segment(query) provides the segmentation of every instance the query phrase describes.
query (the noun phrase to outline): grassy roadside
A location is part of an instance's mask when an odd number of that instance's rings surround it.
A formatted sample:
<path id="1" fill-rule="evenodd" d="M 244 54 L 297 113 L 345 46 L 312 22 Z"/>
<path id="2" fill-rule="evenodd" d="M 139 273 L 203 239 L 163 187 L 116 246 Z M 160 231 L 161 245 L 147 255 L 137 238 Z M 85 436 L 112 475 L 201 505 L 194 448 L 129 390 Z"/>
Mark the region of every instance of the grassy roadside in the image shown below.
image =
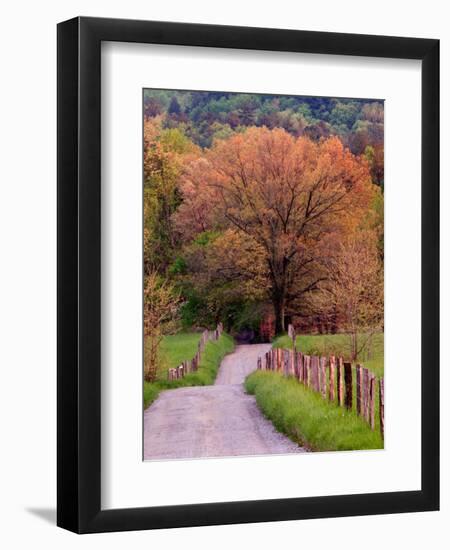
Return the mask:
<path id="1" fill-rule="evenodd" d="M 309 355 L 341 355 L 344 357 L 349 357 L 349 340 L 347 335 L 343 334 L 327 334 L 323 335 L 298 335 L 296 339 L 296 345 L 298 350 Z M 363 354 L 358 362 L 373 372 L 378 377 L 384 377 L 384 333 L 374 334 L 371 358 L 369 358 Z M 283 348 L 287 349 L 292 347 L 292 340 L 287 335 L 283 335 L 276 338 L 273 343 L 273 347 Z"/>
<path id="2" fill-rule="evenodd" d="M 163 362 L 164 368 L 158 373 L 158 380 L 152 383 L 144 382 L 144 409 L 148 407 L 157 397 L 161 390 L 189 386 L 209 385 L 213 384 L 219 367 L 223 357 L 234 349 L 234 342 L 231 336 L 224 333 L 217 341 L 209 341 L 206 346 L 198 370 L 185 376 L 184 378 L 171 381 L 167 380 L 167 369 L 179 365 L 183 359 L 189 358 L 193 357 L 197 349 L 197 345 L 200 335 L 195 333 L 187 333 L 164 338 L 162 346 L 162 354 L 165 360 Z"/>
<path id="3" fill-rule="evenodd" d="M 265 416 L 272 421 L 275 427 L 294 441 L 315 451 L 334 451 L 372 449 L 378 449 L 383 448 L 383 442 L 379 430 L 372 431 L 367 423 L 353 411 L 349 411 L 325 400 L 317 393 L 305 387 L 293 378 L 284 378 L 281 374 L 267 371 L 256 371 L 247 377 L 245 384 L 246 389 L 250 394 L 254 394 L 259 407 Z"/>

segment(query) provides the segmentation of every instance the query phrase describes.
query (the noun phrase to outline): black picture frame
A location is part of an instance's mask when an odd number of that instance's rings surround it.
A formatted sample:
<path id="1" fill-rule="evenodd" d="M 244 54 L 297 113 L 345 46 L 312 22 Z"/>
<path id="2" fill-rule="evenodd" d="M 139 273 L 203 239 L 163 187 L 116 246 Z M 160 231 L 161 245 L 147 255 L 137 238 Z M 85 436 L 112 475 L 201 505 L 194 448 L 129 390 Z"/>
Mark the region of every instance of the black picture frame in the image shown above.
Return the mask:
<path id="1" fill-rule="evenodd" d="M 57 130 L 58 152 L 58 314 L 57 438 L 57 525 L 75 532 L 84 533 L 239 523 L 437 510 L 439 506 L 439 40 L 193 24 L 78 17 L 58 24 L 58 125 Z M 101 510 L 101 419 L 100 410 L 101 378 L 100 357 L 101 351 L 100 168 L 101 164 L 100 131 L 101 126 L 100 53 L 102 41 L 145 43 L 409 59 L 422 60 L 422 255 L 421 338 L 422 342 L 421 413 L 421 468 L 422 490 L 414 491 L 231 502 L 105 510 Z"/>

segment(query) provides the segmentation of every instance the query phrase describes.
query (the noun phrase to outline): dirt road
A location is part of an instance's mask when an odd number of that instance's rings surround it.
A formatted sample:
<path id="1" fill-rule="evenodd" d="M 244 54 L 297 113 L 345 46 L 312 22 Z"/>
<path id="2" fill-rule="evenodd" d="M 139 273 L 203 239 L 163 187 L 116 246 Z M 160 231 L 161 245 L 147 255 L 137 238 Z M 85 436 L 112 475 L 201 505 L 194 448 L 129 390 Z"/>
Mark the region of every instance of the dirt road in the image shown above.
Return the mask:
<path id="1" fill-rule="evenodd" d="M 238 345 L 235 352 L 224 357 L 214 386 L 189 387 L 163 391 L 158 398 L 144 413 L 144 459 L 192 458 L 249 455 L 280 454 L 304 452 L 303 449 L 275 430 L 271 422 L 265 419 L 257 406 L 255 398 L 245 393 L 243 383 L 246 376 L 256 368 L 257 357 L 266 352 L 270 345 Z"/>

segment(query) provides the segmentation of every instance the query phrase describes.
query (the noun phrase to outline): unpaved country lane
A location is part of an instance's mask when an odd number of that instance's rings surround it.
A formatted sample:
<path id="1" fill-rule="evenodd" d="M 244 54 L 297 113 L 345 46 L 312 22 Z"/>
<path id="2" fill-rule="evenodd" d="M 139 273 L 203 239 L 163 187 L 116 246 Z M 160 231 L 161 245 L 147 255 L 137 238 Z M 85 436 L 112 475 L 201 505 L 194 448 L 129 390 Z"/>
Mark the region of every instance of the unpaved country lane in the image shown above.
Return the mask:
<path id="1" fill-rule="evenodd" d="M 256 368 L 257 357 L 269 349 L 270 345 L 243 345 L 236 348 L 235 352 L 225 357 L 222 363 L 214 386 L 189 387 L 163 391 L 158 398 L 144 413 L 144 459 L 192 458 L 249 455 L 280 454 L 304 452 L 303 449 L 275 430 L 271 422 L 264 418 L 257 405 L 254 396 L 246 395 L 243 384 L 246 376 Z"/>
<path id="2" fill-rule="evenodd" d="M 237 346 L 235 352 L 225 356 L 221 364 L 218 374 L 216 378 L 215 385 L 243 384 L 247 376 L 256 369 L 257 362 L 257 358 L 263 355 L 271 348 L 270 344 L 254 344 L 252 345 L 243 345 Z"/>

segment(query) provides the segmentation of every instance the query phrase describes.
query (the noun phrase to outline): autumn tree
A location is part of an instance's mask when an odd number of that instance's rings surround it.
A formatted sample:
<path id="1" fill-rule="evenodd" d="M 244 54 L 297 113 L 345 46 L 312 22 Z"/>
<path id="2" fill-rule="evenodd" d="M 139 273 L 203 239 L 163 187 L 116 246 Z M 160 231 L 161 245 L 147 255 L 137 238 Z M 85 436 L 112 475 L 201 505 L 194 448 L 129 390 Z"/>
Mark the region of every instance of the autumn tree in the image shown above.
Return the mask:
<path id="1" fill-rule="evenodd" d="M 320 269 L 320 260 L 315 247 L 329 231 L 343 231 L 348 220 L 355 217 L 367 203 L 370 192 L 370 182 L 366 166 L 344 149 L 340 141 L 334 138 L 316 144 L 305 138 L 295 139 L 283 130 L 250 129 L 242 136 L 238 136 L 220 144 L 212 153 L 212 162 L 217 175 L 216 187 L 219 191 L 226 218 L 230 223 L 253 239 L 264 249 L 270 283 L 270 297 L 274 308 L 277 332 L 285 331 L 284 320 L 288 303 L 315 289 L 325 275 Z"/>
<path id="2" fill-rule="evenodd" d="M 173 252 L 175 245 L 175 234 L 172 217 L 180 203 L 179 180 L 183 169 L 185 156 L 194 155 L 198 149 L 184 134 L 180 129 L 164 129 L 162 117 L 146 118 L 144 125 L 144 254 L 146 271 L 156 269 L 163 273 L 173 258 Z"/>
<path id="3" fill-rule="evenodd" d="M 162 280 L 156 272 L 151 272 L 145 277 L 144 284 L 144 334 L 145 340 L 144 363 L 144 377 L 146 381 L 151 382 L 155 381 L 159 362 L 159 355 L 160 345 L 164 333 L 164 329 L 169 330 L 170 324 L 176 320 L 177 316 L 180 298 L 170 283 L 166 280 Z"/>
<path id="4" fill-rule="evenodd" d="M 213 207 L 219 198 L 218 192 L 214 185 L 215 181 L 215 175 L 211 168 L 211 164 L 205 157 L 200 155 L 196 158 L 187 159 L 183 171 L 183 175 L 180 181 L 180 192 L 182 197 L 182 201 L 173 217 L 174 227 L 180 236 L 180 239 L 186 242 L 190 242 L 199 234 L 211 230 L 223 228 L 223 217 L 218 214 Z"/>
<path id="5" fill-rule="evenodd" d="M 344 332 L 349 335 L 352 360 L 356 360 L 363 350 L 367 348 L 370 343 L 375 332 L 383 329 L 383 270 L 378 251 L 376 233 L 372 230 L 359 230 L 334 244 L 332 253 L 327 256 L 326 263 L 328 274 L 327 278 L 319 284 L 318 290 L 310 297 L 317 311 L 325 315 L 339 315 L 340 325 Z"/>
<path id="6" fill-rule="evenodd" d="M 216 199 L 210 205 L 219 221 L 234 229 L 257 247 L 263 260 L 268 283 L 267 292 L 274 308 L 277 333 L 285 330 L 284 322 L 288 303 L 317 288 L 326 275 L 318 249 L 319 243 L 330 233 L 344 234 L 358 223 L 359 218 L 371 199 L 372 189 L 367 162 L 353 155 L 345 149 L 338 138 L 330 138 L 316 143 L 304 137 L 295 138 L 282 129 L 250 128 L 244 133 L 234 135 L 230 139 L 216 142 L 211 150 L 206 153 L 201 172 L 196 172 L 197 189 L 204 189 Z M 185 223 L 189 223 L 189 212 L 185 212 Z"/>

